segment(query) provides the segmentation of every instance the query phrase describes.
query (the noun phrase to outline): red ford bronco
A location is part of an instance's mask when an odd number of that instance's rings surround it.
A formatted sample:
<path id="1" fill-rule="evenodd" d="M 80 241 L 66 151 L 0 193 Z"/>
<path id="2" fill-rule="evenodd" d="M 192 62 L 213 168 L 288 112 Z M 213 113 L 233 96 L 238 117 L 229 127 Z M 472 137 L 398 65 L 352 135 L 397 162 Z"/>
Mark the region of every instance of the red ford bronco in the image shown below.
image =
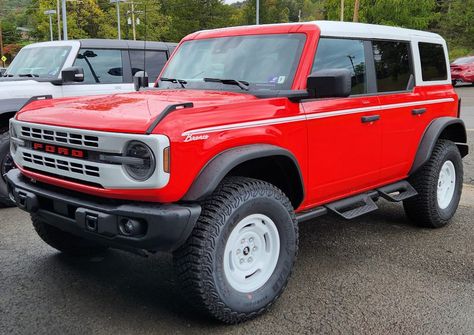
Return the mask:
<path id="1" fill-rule="evenodd" d="M 237 323 L 263 313 L 282 293 L 290 277 L 298 249 L 298 223 L 330 213 L 349 219 L 377 210 L 377 199 L 403 203 L 408 218 L 416 225 L 433 228 L 446 226 L 455 213 L 460 199 L 463 182 L 462 158 L 468 154 L 465 126 L 460 118 L 459 100 L 451 84 L 446 43 L 438 34 L 381 26 L 323 21 L 319 22 L 241 27 L 198 32 L 185 37 L 160 75 L 155 88 L 129 94 L 33 102 L 11 119 L 11 153 L 18 168 L 7 173 L 10 196 L 20 208 L 31 213 L 33 224 L 40 237 L 52 247 L 71 255 L 92 255 L 112 246 L 142 254 L 158 251 L 173 252 L 178 274 L 189 297 L 201 310 L 224 322 Z"/>

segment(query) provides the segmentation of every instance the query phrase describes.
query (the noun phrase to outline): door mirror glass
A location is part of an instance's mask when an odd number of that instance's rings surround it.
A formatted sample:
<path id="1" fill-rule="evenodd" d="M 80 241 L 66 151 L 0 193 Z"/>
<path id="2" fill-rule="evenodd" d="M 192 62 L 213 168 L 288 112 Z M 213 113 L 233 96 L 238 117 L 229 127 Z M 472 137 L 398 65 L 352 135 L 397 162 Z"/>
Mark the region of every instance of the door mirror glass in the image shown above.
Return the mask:
<path id="1" fill-rule="evenodd" d="M 146 72 L 142 71 L 138 71 L 134 76 L 134 85 L 135 91 L 139 91 L 141 88 L 145 88 L 149 87 L 149 78 Z"/>
<path id="2" fill-rule="evenodd" d="M 323 70 L 312 73 L 307 79 L 307 88 L 310 98 L 316 98 L 343 97 L 348 97 L 351 93 L 351 72 L 347 69 L 326 69 L 328 70 Z"/>
<path id="3" fill-rule="evenodd" d="M 84 80 L 84 71 L 82 68 L 78 67 L 72 67 L 64 69 L 61 73 L 62 75 L 62 79 L 64 83 L 81 82 L 85 81 Z"/>

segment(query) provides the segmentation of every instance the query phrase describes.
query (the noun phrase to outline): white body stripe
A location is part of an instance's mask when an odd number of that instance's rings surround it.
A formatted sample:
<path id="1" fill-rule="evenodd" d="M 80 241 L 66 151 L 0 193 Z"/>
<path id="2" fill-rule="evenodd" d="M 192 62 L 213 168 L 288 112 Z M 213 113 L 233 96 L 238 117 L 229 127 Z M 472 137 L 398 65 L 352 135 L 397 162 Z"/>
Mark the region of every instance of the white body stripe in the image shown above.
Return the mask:
<path id="1" fill-rule="evenodd" d="M 412 107 L 419 106 L 436 104 L 449 102 L 453 102 L 454 98 L 444 98 L 442 99 L 430 100 L 405 103 L 401 103 L 379 106 L 375 106 L 358 108 L 341 110 L 330 112 L 313 113 L 289 117 L 277 118 L 231 124 L 190 130 L 182 133 L 182 136 L 206 134 L 224 131 L 249 128 L 272 125 L 296 122 L 346 115 L 351 114 L 355 114 L 374 111 L 378 111 L 396 108 Z"/>

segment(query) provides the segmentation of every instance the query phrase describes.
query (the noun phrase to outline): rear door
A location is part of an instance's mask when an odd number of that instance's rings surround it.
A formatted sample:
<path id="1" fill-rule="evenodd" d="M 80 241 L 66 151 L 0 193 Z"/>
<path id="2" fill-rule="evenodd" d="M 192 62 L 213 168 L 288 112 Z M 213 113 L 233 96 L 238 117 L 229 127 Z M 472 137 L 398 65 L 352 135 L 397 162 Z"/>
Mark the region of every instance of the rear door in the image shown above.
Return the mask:
<path id="1" fill-rule="evenodd" d="M 129 68 L 129 63 L 128 54 L 124 51 L 117 49 L 99 49 L 81 48 L 77 56 L 73 66 L 81 67 L 84 71 L 84 81 L 80 83 L 70 83 L 63 85 L 63 92 L 64 96 L 82 96 L 121 93 L 133 91 L 134 87 L 125 70 Z"/>
<path id="2" fill-rule="evenodd" d="M 156 50 L 147 50 L 145 54 L 144 50 L 130 50 L 130 55 L 132 71 L 132 75 L 134 75 L 145 68 L 149 78 L 150 86 L 152 86 L 158 77 L 162 70 L 168 59 L 168 55 L 166 51 Z M 144 56 L 146 55 L 146 59 Z"/>
<path id="3" fill-rule="evenodd" d="M 411 166 L 413 154 L 418 144 L 416 133 L 418 119 L 425 117 L 423 111 L 424 105 L 419 103 L 422 99 L 420 91 L 415 89 L 415 81 L 412 46 L 409 41 L 401 41 L 373 40 L 372 47 L 375 67 L 377 90 L 379 96 L 381 108 L 380 114 L 383 121 L 381 164 L 381 178 L 384 183 L 402 178 Z"/>
<path id="4" fill-rule="evenodd" d="M 373 67 L 369 66 L 372 62 L 372 55 L 369 41 L 357 39 L 327 38 L 322 36 L 319 42 L 312 72 L 325 69 L 345 68 L 352 72 L 352 92 L 350 97 L 346 98 L 318 99 L 302 101 L 302 106 L 307 116 L 309 157 L 309 185 L 308 200 L 312 203 L 321 203 L 362 191 L 378 183 L 379 177 L 381 146 L 381 126 L 379 118 L 379 100 L 374 91 L 373 82 L 367 79 L 372 76 Z"/>

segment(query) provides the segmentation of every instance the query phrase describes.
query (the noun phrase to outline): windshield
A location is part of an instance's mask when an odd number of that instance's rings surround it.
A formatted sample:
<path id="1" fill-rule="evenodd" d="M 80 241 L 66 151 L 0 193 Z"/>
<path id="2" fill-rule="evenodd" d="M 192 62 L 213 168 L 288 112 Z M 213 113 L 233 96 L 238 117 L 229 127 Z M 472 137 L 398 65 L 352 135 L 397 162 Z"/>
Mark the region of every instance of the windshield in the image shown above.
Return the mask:
<path id="1" fill-rule="evenodd" d="M 183 43 L 170 61 L 159 82 L 159 87 L 172 88 L 178 87 L 235 90 L 240 90 L 247 86 L 249 90 L 267 89 L 276 90 L 284 90 L 291 89 L 292 82 L 298 65 L 305 40 L 305 34 L 274 34 L 272 35 L 259 35 L 226 37 L 188 41 Z"/>
<path id="2" fill-rule="evenodd" d="M 474 57 L 462 57 L 464 58 L 460 58 L 454 61 L 452 64 L 456 65 L 463 64 L 473 63 L 474 61 Z"/>
<path id="3" fill-rule="evenodd" d="M 67 46 L 56 46 L 43 47 L 25 48 L 20 51 L 11 64 L 4 76 L 17 77 L 30 77 L 51 78 L 53 79 L 58 77 L 63 66 L 70 51 L 71 47 Z"/>

